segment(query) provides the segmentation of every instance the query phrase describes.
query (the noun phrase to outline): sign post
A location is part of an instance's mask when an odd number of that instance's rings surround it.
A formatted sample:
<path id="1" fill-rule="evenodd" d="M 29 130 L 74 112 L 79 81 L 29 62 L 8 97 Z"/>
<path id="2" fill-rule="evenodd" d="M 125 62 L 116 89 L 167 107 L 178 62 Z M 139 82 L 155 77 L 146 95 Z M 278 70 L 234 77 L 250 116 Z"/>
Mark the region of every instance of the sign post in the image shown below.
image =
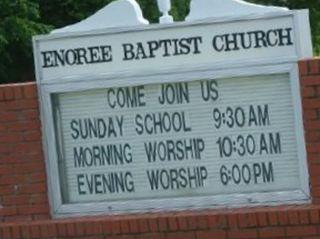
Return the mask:
<path id="1" fill-rule="evenodd" d="M 208 1 L 192 2 L 188 21 L 161 25 L 147 25 L 133 0 L 121 0 L 83 22 L 34 39 L 35 60 L 42 107 L 42 117 L 52 209 L 54 217 L 107 213 L 122 213 L 200 208 L 303 203 L 309 200 L 309 191 L 297 66 L 297 60 L 312 55 L 310 37 L 301 28 L 308 20 L 307 11 L 291 11 L 279 8 L 259 7 L 239 1 Z M 117 4 L 124 6 L 123 11 L 135 12 L 133 21 L 140 25 L 92 30 L 88 22 L 97 21 L 112 9 L 118 9 Z M 242 10 L 237 16 L 216 17 L 204 15 L 206 19 L 199 19 L 200 13 L 216 7 L 215 3 L 224 8 L 237 7 Z M 168 21 L 167 5 L 161 10 Z M 107 14 L 107 18 L 114 18 Z"/>

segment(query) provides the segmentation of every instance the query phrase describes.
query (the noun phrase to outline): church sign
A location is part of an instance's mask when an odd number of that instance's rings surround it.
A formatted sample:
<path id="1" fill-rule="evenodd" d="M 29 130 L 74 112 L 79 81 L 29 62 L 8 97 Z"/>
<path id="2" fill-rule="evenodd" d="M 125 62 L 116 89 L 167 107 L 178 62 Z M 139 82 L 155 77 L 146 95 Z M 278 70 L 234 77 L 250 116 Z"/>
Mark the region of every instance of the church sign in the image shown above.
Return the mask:
<path id="1" fill-rule="evenodd" d="M 244 15 L 198 18 L 201 7 L 193 3 L 187 22 L 147 25 L 134 1 L 126 0 L 113 3 L 85 21 L 34 39 L 35 62 L 40 95 L 45 149 L 51 205 L 54 216 L 122 213 L 202 208 L 303 203 L 309 200 L 309 190 L 297 63 L 300 58 L 309 57 L 312 53 L 307 11 L 291 11 L 279 8 L 257 7 L 251 4 L 229 1 L 247 10 Z M 114 27 L 90 29 L 90 22 L 101 22 L 101 16 L 117 9 L 119 4 L 124 12 L 134 8 L 135 27 L 127 24 Z"/>

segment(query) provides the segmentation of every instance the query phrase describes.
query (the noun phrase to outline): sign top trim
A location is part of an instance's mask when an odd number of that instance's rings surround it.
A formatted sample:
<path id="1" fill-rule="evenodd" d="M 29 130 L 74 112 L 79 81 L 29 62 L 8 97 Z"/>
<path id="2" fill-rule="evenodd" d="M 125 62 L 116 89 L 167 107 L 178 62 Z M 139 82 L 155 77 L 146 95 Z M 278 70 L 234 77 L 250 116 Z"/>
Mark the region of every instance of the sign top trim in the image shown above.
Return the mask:
<path id="1" fill-rule="evenodd" d="M 241 16 L 227 16 L 211 17 L 189 21 L 181 21 L 168 24 L 144 24 L 138 25 L 109 27 L 99 28 L 89 30 L 77 31 L 53 31 L 49 34 L 46 34 L 33 36 L 33 41 L 40 41 L 53 40 L 57 39 L 74 37 L 91 36 L 96 36 L 104 34 L 112 34 L 132 32 L 147 31 L 152 31 L 169 29 L 176 28 L 182 28 L 191 26 L 195 26 L 211 24 L 226 23 L 230 23 L 240 21 L 247 21 L 269 19 L 274 18 L 289 17 L 293 16 L 297 14 L 309 14 L 309 10 L 305 9 L 299 10 L 275 11 L 271 12 L 250 14 Z"/>
<path id="2" fill-rule="evenodd" d="M 142 12 L 140 7 L 135 0 L 118 0 L 111 3 L 100 10 L 93 15 L 84 20 L 74 24 L 58 29 L 52 31 L 51 34 L 60 33 L 80 32 L 84 31 L 101 29 L 108 28 L 113 27 L 111 28 L 118 27 L 129 26 L 146 25 L 150 23 L 147 20 L 143 18 Z M 127 17 L 123 17 L 124 14 Z"/>
<path id="3" fill-rule="evenodd" d="M 150 24 L 147 20 L 143 18 L 142 11 L 138 3 L 134 0 L 118 0 L 111 3 L 100 10 L 91 16 L 77 23 L 58 29 L 52 31 L 51 34 L 62 33 L 80 32 L 94 30 L 119 27 L 127 27 L 145 25 Z M 280 12 L 286 12 L 290 11 L 286 8 L 270 6 L 264 6 L 250 3 L 240 0 L 192 0 L 190 6 L 190 14 L 184 19 L 188 22 L 213 18 L 230 17 L 241 17 L 253 15 Z M 171 7 L 170 0 L 158 0 L 158 6 L 163 15 L 160 19 L 160 23 L 172 23 L 172 17 L 168 13 Z M 124 19 L 123 15 L 127 16 Z"/>
<path id="4" fill-rule="evenodd" d="M 289 10 L 287 8 L 270 6 L 264 6 L 256 4 L 250 3 L 240 0 L 192 0 L 190 6 L 190 12 L 185 21 L 191 21 L 217 17 L 240 16 L 244 16 L 254 14 L 263 14 L 273 12 L 285 12 Z"/>
<path id="5" fill-rule="evenodd" d="M 35 61 L 38 74 L 37 78 L 39 83 L 58 83 L 72 78 L 72 81 L 77 81 L 90 75 L 104 75 L 129 73 L 133 75 L 150 72 L 161 72 L 168 69 L 176 69 L 184 65 L 184 70 L 199 68 L 199 66 L 210 66 L 211 69 L 222 64 L 228 65 L 240 62 L 244 65 L 249 66 L 253 60 L 260 65 L 273 64 L 278 58 L 284 63 L 294 62 L 300 59 L 312 56 L 312 48 L 308 14 L 308 10 L 300 10 L 296 11 L 288 11 L 259 14 L 241 17 L 227 17 L 169 24 L 159 24 L 130 27 L 109 28 L 82 32 L 58 33 L 34 37 Z"/>

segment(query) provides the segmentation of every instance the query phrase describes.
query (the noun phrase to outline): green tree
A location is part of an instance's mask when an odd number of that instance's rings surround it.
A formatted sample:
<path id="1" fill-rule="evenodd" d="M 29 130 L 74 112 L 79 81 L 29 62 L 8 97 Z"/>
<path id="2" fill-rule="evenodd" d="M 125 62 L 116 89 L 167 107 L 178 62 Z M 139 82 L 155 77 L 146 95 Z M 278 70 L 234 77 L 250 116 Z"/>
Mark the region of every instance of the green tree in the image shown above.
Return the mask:
<path id="1" fill-rule="evenodd" d="M 0 67 L 0 83 L 18 81 L 21 79 L 23 74 L 26 75 L 32 76 L 33 72 L 31 39 L 33 35 L 46 32 L 51 28 L 46 25 L 41 23 L 40 18 L 38 5 L 36 2 L 29 0 L 1 0 L 0 3 Z"/>

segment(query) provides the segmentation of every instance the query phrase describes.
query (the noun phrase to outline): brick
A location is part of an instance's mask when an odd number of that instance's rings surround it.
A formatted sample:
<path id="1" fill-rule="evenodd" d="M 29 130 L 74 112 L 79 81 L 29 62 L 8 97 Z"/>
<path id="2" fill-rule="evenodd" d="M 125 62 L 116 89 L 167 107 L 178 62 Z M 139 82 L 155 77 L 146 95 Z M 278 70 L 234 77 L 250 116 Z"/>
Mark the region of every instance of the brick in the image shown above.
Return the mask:
<path id="1" fill-rule="evenodd" d="M 3 227 L 2 230 L 2 234 L 1 236 L 3 236 L 0 238 L 5 239 L 12 239 L 12 235 L 11 232 L 10 227 Z"/>
<path id="2" fill-rule="evenodd" d="M 39 131 L 41 127 L 40 122 L 39 120 L 31 120 L 29 121 L 21 121 L 7 124 L 7 127 L 8 131 L 13 132 L 27 131 L 28 134 L 31 131 Z M 12 121 L 14 120 L 9 120 Z M 15 117 L 17 117 L 16 115 Z"/>
<path id="3" fill-rule="evenodd" d="M 18 121 L 19 119 L 19 114 L 15 112 L 11 111 L 5 111 L 7 112 L 0 113 L 0 122 L 6 123 L 6 125 L 9 125 L 7 124 L 15 121 Z"/>
<path id="4" fill-rule="evenodd" d="M 1 87 L 0 85 L 0 103 L 2 100 L 3 102 L 5 98 L 4 95 L 4 87 Z"/>
<path id="5" fill-rule="evenodd" d="M 77 236 L 80 236 L 85 235 L 85 231 L 83 226 L 82 223 L 79 222 L 75 224 L 75 232 Z M 110 234 L 111 232 L 111 228 L 109 232 Z"/>
<path id="6" fill-rule="evenodd" d="M 269 227 L 267 228 L 263 228 L 259 229 L 259 238 L 274 238 L 278 237 L 281 238 L 285 236 L 285 229 L 282 227 Z"/>
<path id="7" fill-rule="evenodd" d="M 46 174 L 43 170 L 42 172 L 36 172 L 31 174 L 28 179 L 30 183 L 35 183 L 46 182 Z"/>
<path id="8" fill-rule="evenodd" d="M 302 90 L 302 96 L 305 98 L 312 98 L 316 96 L 317 94 L 317 89 L 314 87 L 303 87 Z"/>
<path id="9" fill-rule="evenodd" d="M 211 230 L 209 231 L 197 231 L 196 234 L 196 238 L 199 239 L 212 239 L 214 238 L 225 239 L 227 238 L 227 234 L 225 230 Z"/>
<path id="10" fill-rule="evenodd" d="M 305 139 L 306 137 L 306 142 L 310 143 L 319 142 L 320 140 L 320 131 L 308 131 L 307 133 L 306 131 Z"/>
<path id="11" fill-rule="evenodd" d="M 12 239 L 18 239 L 22 238 L 21 235 L 20 231 L 20 227 L 18 226 L 14 226 L 11 228 L 12 232 Z"/>
<path id="12" fill-rule="evenodd" d="M 9 223 L 13 222 L 15 223 L 19 222 L 23 222 L 25 223 L 27 222 L 31 222 L 33 219 L 32 215 L 15 215 L 13 216 L 6 216 L 4 220 L 6 220 L 4 221 Z"/>
<path id="13" fill-rule="evenodd" d="M 279 225 L 288 225 L 289 221 L 288 216 L 286 211 L 280 211 L 282 212 L 278 212 L 278 215 Z"/>
<path id="14" fill-rule="evenodd" d="M 320 143 L 308 143 L 307 146 L 307 152 L 310 153 L 320 153 Z"/>
<path id="15" fill-rule="evenodd" d="M 244 228 L 253 227 L 257 225 L 257 221 L 256 216 L 254 213 L 247 213 L 245 214 L 239 214 L 238 217 L 238 223 L 240 228 Z"/>
<path id="16" fill-rule="evenodd" d="M 24 120 L 32 120 L 37 119 L 37 121 L 40 117 L 40 113 L 38 109 L 32 109 L 30 110 L 25 110 L 21 112 L 20 112 Z"/>
<path id="17" fill-rule="evenodd" d="M 83 235 L 90 236 L 95 234 L 95 228 L 94 230 L 95 223 L 93 222 L 87 222 L 83 224 L 81 225 L 83 225 L 85 230 L 85 234 Z M 118 223 L 119 234 L 121 232 L 120 229 L 120 223 Z"/>
<path id="18" fill-rule="evenodd" d="M 197 218 L 195 216 L 189 215 L 187 218 L 188 228 L 192 230 L 195 229 L 197 229 Z"/>
<path id="19" fill-rule="evenodd" d="M 9 101 L 14 99 L 14 94 L 13 87 L 5 87 L 4 90 L 4 96 L 5 100 Z"/>
<path id="20" fill-rule="evenodd" d="M 6 195 L 8 196 L 3 196 L 2 202 L 4 206 L 8 206 L 21 205 L 25 205 L 29 203 L 30 197 L 29 195 Z"/>
<path id="21" fill-rule="evenodd" d="M 21 143 L 24 142 L 24 139 L 22 134 L 20 133 L 11 133 L 9 134 L 3 135 L 1 136 L 0 134 L 0 143 L 11 144 Z M 7 147 L 10 145 L 5 145 L 5 147 Z"/>
<path id="22" fill-rule="evenodd" d="M 112 224 L 110 220 L 102 222 L 102 231 L 104 235 L 111 235 L 113 233 L 112 230 Z"/>
<path id="23" fill-rule="evenodd" d="M 11 166 L 7 165 L 0 165 L 0 175 L 8 174 L 8 173 L 12 174 L 11 170 L 12 168 Z M 1 180 L 0 185 L 6 184 L 5 183 L 4 184 Z M 4 179 L 4 177 L 1 178 Z"/>
<path id="24" fill-rule="evenodd" d="M 138 233 L 139 231 L 139 227 L 137 219 L 132 219 L 129 221 L 130 231 L 132 233 Z"/>
<path id="25" fill-rule="evenodd" d="M 23 239 L 27 239 L 31 238 L 31 235 L 30 226 L 23 225 L 21 228 L 21 235 Z"/>
<path id="26" fill-rule="evenodd" d="M 238 224 L 240 228 L 244 228 L 247 227 L 248 224 L 247 219 L 247 214 L 239 214 L 238 217 Z"/>
<path id="27" fill-rule="evenodd" d="M 305 75 L 309 74 L 308 73 L 308 61 L 310 60 L 301 60 L 303 61 L 299 61 L 299 70 L 300 76 Z"/>
<path id="28" fill-rule="evenodd" d="M 18 186 L 19 185 L 2 185 L 4 186 L 0 186 L 0 196 L 1 194 L 4 195 L 11 195 L 17 192 Z"/>
<path id="29" fill-rule="evenodd" d="M 23 94 L 22 87 L 19 87 L 17 86 L 13 88 L 14 94 L 14 99 L 22 99 L 23 98 Z"/>
<path id="30" fill-rule="evenodd" d="M 158 230 L 158 223 L 156 218 L 150 218 L 148 221 L 150 231 L 153 232 L 157 232 Z M 181 230 L 181 227 L 180 228 Z"/>
<path id="31" fill-rule="evenodd" d="M 31 237 L 34 238 L 41 238 L 40 229 L 38 225 L 32 225 L 31 228 Z"/>
<path id="32" fill-rule="evenodd" d="M 103 231 L 102 228 L 102 224 L 99 222 L 92 222 L 91 224 L 92 226 L 94 235 L 101 235 Z"/>
<path id="33" fill-rule="evenodd" d="M 296 211 L 291 210 L 289 211 L 288 212 L 288 216 L 290 225 L 298 225 L 299 223 L 299 219 L 298 212 Z"/>
<path id="34" fill-rule="evenodd" d="M 37 98 L 37 89 L 35 84 L 29 84 L 27 85 L 26 85 L 23 87 L 24 97 L 28 99 L 29 98 Z"/>
<path id="35" fill-rule="evenodd" d="M 220 229 L 224 229 L 228 227 L 228 224 L 226 215 L 217 215 L 217 227 Z"/>
<path id="36" fill-rule="evenodd" d="M 32 162 L 32 161 L 28 163 L 21 163 L 14 165 L 14 169 L 12 171 L 16 174 L 32 174 L 40 171 L 44 171 L 45 167 L 45 165 L 43 161 L 36 161 Z"/>
<path id="37" fill-rule="evenodd" d="M 158 219 L 158 227 L 159 231 L 166 231 L 168 230 L 168 226 L 167 219 L 165 217 L 161 217 L 159 218 Z"/>
<path id="38" fill-rule="evenodd" d="M 317 235 L 317 227 L 315 226 L 297 226 L 295 227 L 288 227 L 286 228 L 286 232 L 287 236 L 310 236 Z"/>
<path id="39" fill-rule="evenodd" d="M 310 222 L 313 224 L 318 224 L 320 222 L 319 217 L 319 211 L 317 210 L 312 210 L 309 212 L 310 218 Z"/>
<path id="40" fill-rule="evenodd" d="M 42 221 L 51 219 L 51 217 L 49 215 L 49 210 L 48 212 L 39 214 L 32 214 L 32 217 L 33 221 L 40 221 L 38 220 Z M 48 205 L 43 205 L 46 206 Z"/>
<path id="41" fill-rule="evenodd" d="M 57 235 L 57 231 L 56 224 L 52 223 L 49 223 L 47 226 L 47 233 L 49 237 L 53 237 Z"/>
<path id="42" fill-rule="evenodd" d="M 23 143 L 20 143 L 16 145 L 16 149 L 15 153 L 21 155 L 21 154 L 30 155 L 35 155 L 40 153 L 38 152 L 42 152 L 42 143 L 40 142 L 27 142 Z"/>
<path id="43" fill-rule="evenodd" d="M 31 184 L 23 185 L 19 191 L 20 191 L 20 193 L 30 194 L 35 193 L 45 193 L 46 191 L 46 184 L 42 183 L 34 183 L 36 184 Z"/>
<path id="44" fill-rule="evenodd" d="M 319 99 L 320 93 L 320 86 L 316 86 L 316 95 Z M 320 76 L 319 75 L 319 77 L 320 77 Z"/>
<path id="45" fill-rule="evenodd" d="M 178 226 L 177 219 L 176 217 L 168 217 L 168 229 L 171 231 L 176 231 L 178 230 Z"/>
<path id="46" fill-rule="evenodd" d="M 29 141 L 40 141 L 41 139 L 41 132 L 37 130 L 35 131 L 30 131 L 26 132 L 23 136 L 23 139 L 28 142 Z"/>
<path id="47" fill-rule="evenodd" d="M 318 113 L 316 109 L 305 109 L 303 113 L 304 119 L 304 121 L 310 121 L 318 119 Z"/>
<path id="48" fill-rule="evenodd" d="M 138 219 L 139 230 L 141 233 L 145 233 L 150 231 L 149 228 L 148 224 L 146 219 Z"/>
<path id="49" fill-rule="evenodd" d="M 206 229 L 208 228 L 208 224 L 207 217 L 203 215 L 202 215 L 198 217 L 198 228 L 201 229 Z"/>
<path id="50" fill-rule="evenodd" d="M 195 233 L 187 232 L 173 232 L 175 233 L 170 233 L 166 235 L 166 239 L 194 239 L 197 237 L 193 234 Z M 150 239 L 158 238 L 162 238 L 161 237 L 159 234 L 158 237 L 151 237 Z"/>
<path id="51" fill-rule="evenodd" d="M 309 218 L 308 211 L 304 210 L 303 210 L 299 212 L 299 218 L 300 224 L 309 224 Z"/>
<path id="52" fill-rule="evenodd" d="M 308 62 L 309 66 L 309 74 L 319 74 L 320 72 L 320 64 L 318 59 L 313 59 Z"/>
<path id="53" fill-rule="evenodd" d="M 320 121 L 310 121 L 312 122 L 305 123 L 305 130 L 311 131 L 312 130 L 320 130 Z"/>
<path id="54" fill-rule="evenodd" d="M 17 211 L 16 207 L 12 206 L 14 207 L 5 207 L 0 210 L 0 217 L 2 216 L 6 217 L 10 216 L 14 216 L 17 215 Z"/>
<path id="55" fill-rule="evenodd" d="M 112 233 L 115 234 L 120 234 L 121 232 L 120 222 L 118 221 L 114 221 L 110 222 L 112 223 L 111 229 L 112 227 Z M 131 224 L 130 226 L 130 231 L 131 229 Z"/>
<path id="56" fill-rule="evenodd" d="M 75 223 L 67 223 L 66 226 L 67 235 L 70 236 L 76 236 L 77 234 L 76 235 L 76 230 L 74 224 Z"/>
<path id="57" fill-rule="evenodd" d="M 232 214 L 228 215 L 228 224 L 229 228 L 234 229 L 238 228 L 238 215 L 236 214 Z"/>
<path id="58" fill-rule="evenodd" d="M 14 110 L 24 110 L 37 109 L 39 108 L 39 104 L 37 100 L 38 99 L 23 99 L 19 100 L 11 101 L 6 102 L 5 106 L 7 109 Z"/>
<path id="59" fill-rule="evenodd" d="M 33 214 L 48 213 L 49 211 L 49 209 L 47 205 L 30 205 L 26 206 L 19 206 L 18 209 L 18 213 L 21 214 Z"/>
<path id="60" fill-rule="evenodd" d="M 269 224 L 270 225 L 274 226 L 278 225 L 278 221 L 277 212 L 269 212 L 267 213 Z"/>
<path id="61" fill-rule="evenodd" d="M 125 233 L 124 234 L 131 232 L 130 231 L 129 221 L 127 220 L 121 220 L 120 224 L 121 232 L 121 233 Z"/>
<path id="62" fill-rule="evenodd" d="M 260 226 L 264 226 L 268 225 L 267 216 L 268 215 L 264 212 L 261 212 L 257 213 L 257 219 L 258 223 Z"/>
<path id="63" fill-rule="evenodd" d="M 13 174 L 14 172 L 13 167 L 15 166 L 9 164 L 7 165 L 12 167 L 11 168 L 10 170 L 2 171 L 0 178 L 0 187 L 14 187 L 14 185 L 25 184 L 23 183 L 28 183 L 28 175 L 22 175 L 24 174 L 16 175 L 18 174 Z M 8 189 L 6 189 L 11 191 L 8 192 L 12 192 L 15 190 L 12 188 Z M 4 168 L 0 166 L 2 169 Z M 5 188 L 2 190 L 7 190 L 5 189 Z M 4 191 L 3 193 L 5 193 Z"/>
<path id="64" fill-rule="evenodd" d="M 255 229 L 244 229 L 240 230 L 231 230 L 227 232 L 228 236 L 228 238 L 237 239 L 249 239 L 253 238 L 256 239 L 258 236 L 257 230 Z"/>
<path id="65" fill-rule="evenodd" d="M 67 236 L 67 231 L 65 223 L 59 223 L 55 226 L 57 226 L 57 236 Z"/>
<path id="66" fill-rule="evenodd" d="M 319 109 L 320 107 L 320 100 L 318 98 L 314 99 L 306 99 L 306 97 L 303 101 L 303 108 L 306 109 L 310 110 L 311 109 Z M 320 80 L 320 77 L 319 78 Z"/>
<path id="67" fill-rule="evenodd" d="M 311 193 L 314 201 L 315 198 L 320 198 L 320 187 L 315 187 L 317 186 L 314 187 L 311 189 Z"/>
<path id="68" fill-rule="evenodd" d="M 44 224 L 40 225 L 40 232 L 41 238 L 48 238 L 49 236 L 47 225 L 48 224 Z"/>
<path id="69" fill-rule="evenodd" d="M 309 168 L 309 170 L 311 177 L 314 176 L 319 176 L 320 174 L 320 165 L 314 164 L 313 163 L 312 167 Z M 320 154 L 318 157 L 320 158 Z"/>
<path id="70" fill-rule="evenodd" d="M 217 216 L 215 215 L 209 215 L 207 218 L 208 223 L 208 227 L 211 228 L 217 228 L 218 221 L 217 220 Z"/>
<path id="71" fill-rule="evenodd" d="M 302 78 L 302 82 L 303 86 L 315 86 L 320 85 L 320 80 L 319 76 L 305 76 Z"/>

